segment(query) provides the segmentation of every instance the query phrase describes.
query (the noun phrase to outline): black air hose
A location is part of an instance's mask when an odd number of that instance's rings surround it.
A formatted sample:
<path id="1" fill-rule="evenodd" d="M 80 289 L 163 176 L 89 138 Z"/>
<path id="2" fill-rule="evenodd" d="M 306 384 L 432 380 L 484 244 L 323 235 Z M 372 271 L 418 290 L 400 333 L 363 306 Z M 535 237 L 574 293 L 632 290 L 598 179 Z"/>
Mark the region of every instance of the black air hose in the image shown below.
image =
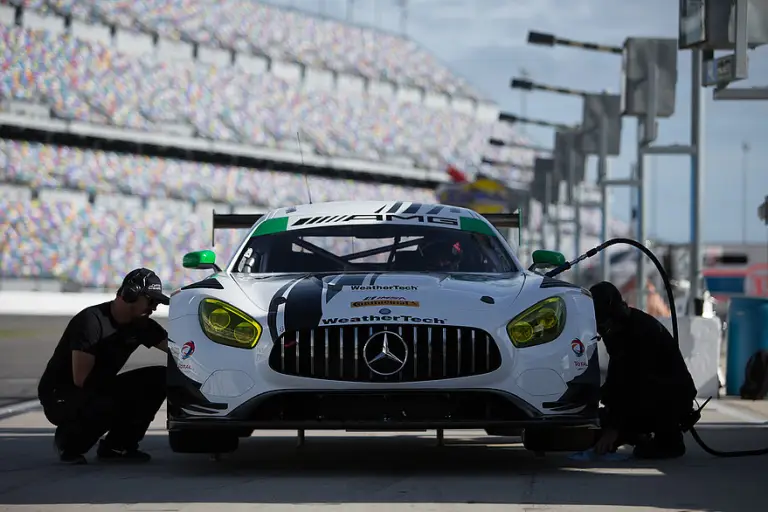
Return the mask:
<path id="1" fill-rule="evenodd" d="M 548 271 L 545 275 L 549 277 L 553 277 L 572 268 L 572 267 L 585 259 L 592 257 L 613 245 L 621 243 L 633 246 L 639 249 L 653 261 L 662 278 L 668 298 L 671 313 L 673 337 L 679 348 L 679 337 L 677 317 L 672 286 L 662 264 L 646 246 L 635 240 L 624 238 L 615 238 L 605 242 L 581 255 L 573 260 Z M 695 424 L 700 420 L 702 410 L 712 398 L 711 396 L 704 404 L 697 409 L 692 410 L 684 425 L 682 425 L 683 432 L 690 430 L 692 436 L 705 452 L 718 457 L 737 457 L 763 455 L 768 454 L 768 448 L 755 450 L 749 450 L 726 452 L 715 450 L 706 445 L 699 435 L 695 428 Z M 642 289 L 642 285 L 638 282 L 638 291 Z"/>

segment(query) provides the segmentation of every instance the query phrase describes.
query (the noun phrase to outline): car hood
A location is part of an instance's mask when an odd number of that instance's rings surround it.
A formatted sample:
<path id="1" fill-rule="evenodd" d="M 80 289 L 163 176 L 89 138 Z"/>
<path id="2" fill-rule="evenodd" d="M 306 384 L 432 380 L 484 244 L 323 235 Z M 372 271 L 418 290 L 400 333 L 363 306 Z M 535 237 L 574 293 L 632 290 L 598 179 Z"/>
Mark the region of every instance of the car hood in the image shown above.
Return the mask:
<path id="1" fill-rule="evenodd" d="M 410 315 L 423 318 L 450 318 L 452 312 L 482 311 L 487 312 L 500 305 L 506 308 L 519 296 L 526 278 L 523 272 L 503 274 L 393 273 L 290 274 L 276 275 L 259 274 L 233 275 L 232 279 L 254 305 L 274 317 L 285 318 L 285 329 L 311 328 L 321 324 L 321 319 L 358 317 L 366 315 Z"/>

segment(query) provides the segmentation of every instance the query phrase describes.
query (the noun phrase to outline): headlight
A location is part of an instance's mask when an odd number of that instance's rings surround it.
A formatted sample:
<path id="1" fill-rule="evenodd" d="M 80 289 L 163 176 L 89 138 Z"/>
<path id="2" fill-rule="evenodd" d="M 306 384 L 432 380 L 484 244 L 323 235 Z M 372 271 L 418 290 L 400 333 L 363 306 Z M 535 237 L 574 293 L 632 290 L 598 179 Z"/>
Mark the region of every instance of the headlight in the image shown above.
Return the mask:
<path id="1" fill-rule="evenodd" d="M 199 316 L 202 329 L 211 340 L 217 343 L 232 347 L 250 349 L 256 346 L 260 338 L 262 331 L 261 325 L 245 313 L 222 301 L 210 298 L 206 298 L 200 303 Z"/>
<path id="2" fill-rule="evenodd" d="M 566 308 L 565 301 L 559 297 L 550 297 L 529 308 L 510 321 L 507 327 L 508 334 L 515 347 L 522 348 L 544 344 L 555 340 L 562 332 L 565 326 L 566 318 Z"/>

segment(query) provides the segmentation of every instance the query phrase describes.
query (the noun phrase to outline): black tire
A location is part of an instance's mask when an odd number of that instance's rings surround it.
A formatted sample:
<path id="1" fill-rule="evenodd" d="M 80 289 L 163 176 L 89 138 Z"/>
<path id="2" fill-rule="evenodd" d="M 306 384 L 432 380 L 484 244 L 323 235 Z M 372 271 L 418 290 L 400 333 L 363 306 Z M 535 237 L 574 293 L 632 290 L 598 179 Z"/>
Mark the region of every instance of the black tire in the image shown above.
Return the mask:
<path id="1" fill-rule="evenodd" d="M 172 451 L 176 453 L 209 454 L 230 453 L 236 451 L 239 445 L 239 437 L 236 433 L 209 431 L 169 431 L 169 444 Z"/>
<path id="2" fill-rule="evenodd" d="M 516 437 L 522 436 L 524 428 L 516 428 L 494 427 L 485 429 L 486 434 L 490 436 Z"/>
<path id="3" fill-rule="evenodd" d="M 593 447 L 597 440 L 597 434 L 599 430 L 589 428 L 575 427 L 567 428 L 547 427 L 537 428 L 526 428 L 523 433 L 523 445 L 527 450 L 539 453 L 546 452 L 575 452 L 588 450 Z"/>

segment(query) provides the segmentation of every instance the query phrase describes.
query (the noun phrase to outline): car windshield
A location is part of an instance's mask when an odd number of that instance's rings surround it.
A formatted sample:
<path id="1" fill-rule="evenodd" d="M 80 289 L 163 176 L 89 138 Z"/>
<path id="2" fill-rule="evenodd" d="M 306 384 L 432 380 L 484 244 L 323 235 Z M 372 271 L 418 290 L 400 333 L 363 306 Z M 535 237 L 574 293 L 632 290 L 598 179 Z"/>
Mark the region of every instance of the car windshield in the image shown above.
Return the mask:
<path id="1" fill-rule="evenodd" d="M 354 225 L 317 227 L 286 231 L 251 237 L 236 259 L 232 271 L 242 273 L 283 273 L 361 271 L 452 272 L 471 273 L 501 273 L 518 271 L 515 261 L 498 238 L 486 234 L 435 227 L 379 224 L 360 224 Z"/>

